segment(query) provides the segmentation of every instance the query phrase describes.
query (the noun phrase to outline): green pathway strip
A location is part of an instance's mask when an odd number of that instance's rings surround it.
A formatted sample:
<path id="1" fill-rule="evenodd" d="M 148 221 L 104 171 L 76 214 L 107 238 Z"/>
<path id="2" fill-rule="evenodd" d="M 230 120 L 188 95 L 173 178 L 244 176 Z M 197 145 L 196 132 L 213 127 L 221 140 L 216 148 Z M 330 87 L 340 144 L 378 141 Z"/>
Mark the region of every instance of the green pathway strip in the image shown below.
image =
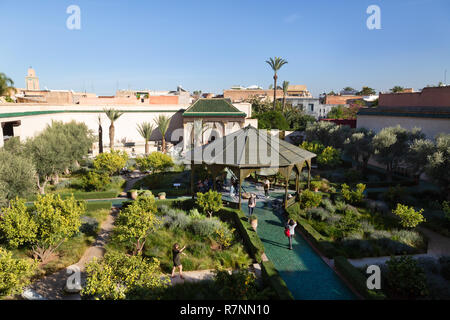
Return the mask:
<path id="1" fill-rule="evenodd" d="M 337 275 L 321 258 L 307 242 L 303 238 L 301 235 L 297 234 L 293 240 L 293 250 L 288 250 L 288 240 L 284 234 L 284 220 L 281 212 L 273 211 L 271 206 L 270 201 L 258 201 L 254 212 L 258 218 L 258 227 L 257 231 L 264 245 L 267 257 L 271 260 L 292 293 L 295 299 L 318 300 L 345 300 L 356 299 L 356 297 Z M 247 212 L 247 203 L 243 203 L 243 211 Z"/>

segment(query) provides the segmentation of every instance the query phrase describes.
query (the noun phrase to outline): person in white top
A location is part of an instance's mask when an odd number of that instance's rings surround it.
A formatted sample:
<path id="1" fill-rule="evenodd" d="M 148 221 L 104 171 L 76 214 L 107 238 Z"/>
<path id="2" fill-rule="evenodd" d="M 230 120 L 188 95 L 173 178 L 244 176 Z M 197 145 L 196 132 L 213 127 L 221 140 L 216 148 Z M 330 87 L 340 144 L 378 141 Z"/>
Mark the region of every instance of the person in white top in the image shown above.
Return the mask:
<path id="1" fill-rule="evenodd" d="M 289 228 L 289 234 L 290 234 L 288 238 L 289 238 L 289 250 L 292 250 L 292 240 L 295 234 L 295 228 L 297 224 L 294 220 L 290 219 L 289 218 L 287 225 L 286 223 L 286 228 Z"/>
<path id="2" fill-rule="evenodd" d="M 264 181 L 264 190 L 266 198 L 270 197 L 269 196 L 270 181 L 266 178 Z"/>

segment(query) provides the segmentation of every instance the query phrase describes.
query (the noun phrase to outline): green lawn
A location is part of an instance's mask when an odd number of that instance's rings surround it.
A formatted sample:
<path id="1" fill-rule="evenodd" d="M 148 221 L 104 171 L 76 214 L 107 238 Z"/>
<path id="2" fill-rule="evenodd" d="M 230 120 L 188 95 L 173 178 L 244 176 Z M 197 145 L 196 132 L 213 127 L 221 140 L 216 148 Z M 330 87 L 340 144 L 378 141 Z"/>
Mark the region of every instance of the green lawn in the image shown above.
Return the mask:
<path id="1" fill-rule="evenodd" d="M 151 174 L 140 180 L 132 187 L 135 189 L 147 189 L 152 191 L 155 196 L 160 192 L 165 192 L 167 196 L 181 196 L 189 194 L 190 190 L 190 171 L 184 171 L 182 172 L 171 172 L 157 173 Z M 175 183 L 179 183 L 181 184 L 177 189 L 172 185 Z"/>

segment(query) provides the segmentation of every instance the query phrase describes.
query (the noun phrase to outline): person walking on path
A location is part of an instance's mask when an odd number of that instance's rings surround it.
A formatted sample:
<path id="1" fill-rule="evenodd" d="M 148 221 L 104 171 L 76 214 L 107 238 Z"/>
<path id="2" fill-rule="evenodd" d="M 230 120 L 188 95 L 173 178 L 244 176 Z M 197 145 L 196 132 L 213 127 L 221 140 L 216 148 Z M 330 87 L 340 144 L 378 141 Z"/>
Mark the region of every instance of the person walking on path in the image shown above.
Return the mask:
<path id="1" fill-rule="evenodd" d="M 177 267 L 179 268 L 179 272 L 180 276 L 181 279 L 185 279 L 182 273 L 181 254 L 185 255 L 186 254 L 182 252 L 186 249 L 186 246 L 180 249 L 180 247 L 178 243 L 175 243 L 172 250 L 173 258 L 173 265 L 172 273 L 171 277 L 174 278 L 175 276 L 175 272 Z"/>
<path id="2" fill-rule="evenodd" d="M 233 186 L 233 184 L 230 184 L 230 190 L 229 195 L 233 200 L 235 196 L 234 184 Z"/>
<path id="3" fill-rule="evenodd" d="M 292 250 L 292 240 L 295 234 L 295 228 L 297 224 L 294 220 L 290 219 L 289 219 L 287 224 L 286 225 L 286 229 L 290 230 L 289 231 L 289 237 L 288 235 L 289 243 L 289 250 Z"/>
<path id="4" fill-rule="evenodd" d="M 265 197 L 268 198 L 269 196 L 269 195 L 270 182 L 267 177 L 264 181 L 264 189 Z"/>
<path id="5" fill-rule="evenodd" d="M 253 211 L 256 206 L 256 198 L 255 194 L 252 193 L 249 198 L 248 201 L 248 211 L 250 217 L 253 213 Z"/>

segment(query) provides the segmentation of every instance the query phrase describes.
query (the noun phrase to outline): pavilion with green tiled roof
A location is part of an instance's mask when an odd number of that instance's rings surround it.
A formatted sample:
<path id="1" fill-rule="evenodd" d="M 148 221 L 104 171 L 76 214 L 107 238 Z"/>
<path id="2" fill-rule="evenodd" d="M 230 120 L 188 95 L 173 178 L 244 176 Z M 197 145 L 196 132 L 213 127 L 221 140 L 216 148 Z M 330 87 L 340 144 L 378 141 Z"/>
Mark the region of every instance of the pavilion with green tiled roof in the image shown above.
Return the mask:
<path id="1" fill-rule="evenodd" d="M 233 105 L 229 99 L 219 98 L 202 98 L 193 103 L 189 108 L 183 112 L 183 129 L 184 149 L 191 148 L 194 144 L 194 137 L 199 135 L 201 136 L 200 140 L 202 144 L 208 141 L 207 140 L 227 135 L 244 127 L 247 114 Z M 210 135 L 212 131 L 214 134 Z"/>
<path id="2" fill-rule="evenodd" d="M 278 168 L 278 172 L 285 178 L 285 208 L 296 201 L 299 191 L 299 177 L 302 170 L 305 166 L 308 168 L 308 189 L 310 184 L 311 159 L 317 155 L 270 134 L 265 130 L 260 130 L 250 125 L 244 128 L 203 145 L 190 149 L 186 154 L 184 159 L 185 163 L 191 165 L 191 189 L 193 197 L 194 195 L 194 170 L 195 166 L 205 166 L 211 171 L 215 189 L 215 179 L 221 171 L 227 168 L 231 170 L 239 180 L 239 186 L 242 186 L 242 181 L 252 173 L 265 168 Z M 290 177 L 293 171 L 296 176 L 296 181 L 295 185 L 296 197 L 291 198 L 288 202 L 288 188 Z M 239 209 L 241 206 L 241 187 L 239 187 Z"/>
<path id="3" fill-rule="evenodd" d="M 246 114 L 235 107 L 231 103 L 230 99 L 220 99 L 216 98 L 208 99 L 199 99 L 194 103 L 183 113 L 183 117 L 203 117 L 207 116 L 218 117 L 246 117 Z"/>

